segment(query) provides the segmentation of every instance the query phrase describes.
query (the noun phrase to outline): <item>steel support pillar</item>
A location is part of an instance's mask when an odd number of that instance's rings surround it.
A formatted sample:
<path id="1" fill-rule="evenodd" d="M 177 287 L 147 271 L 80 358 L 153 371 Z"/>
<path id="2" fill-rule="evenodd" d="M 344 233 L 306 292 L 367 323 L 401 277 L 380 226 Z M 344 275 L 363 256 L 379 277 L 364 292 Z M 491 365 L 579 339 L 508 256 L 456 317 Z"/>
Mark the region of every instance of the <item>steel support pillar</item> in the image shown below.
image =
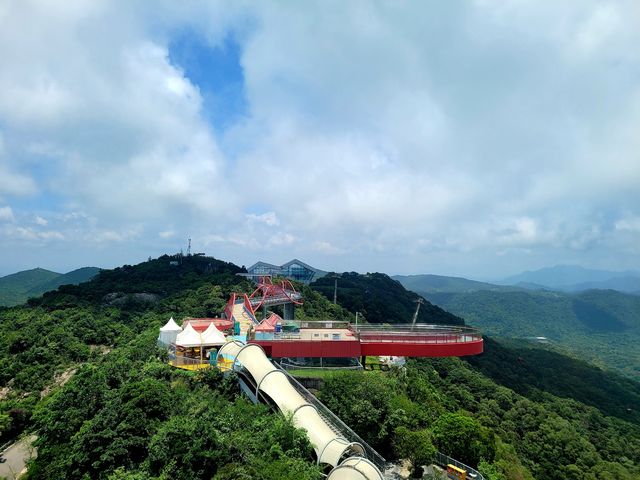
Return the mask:
<path id="1" fill-rule="evenodd" d="M 285 303 L 283 306 L 283 315 L 284 315 L 283 319 L 286 320 L 293 320 L 294 318 L 294 309 L 295 305 L 292 303 Z"/>

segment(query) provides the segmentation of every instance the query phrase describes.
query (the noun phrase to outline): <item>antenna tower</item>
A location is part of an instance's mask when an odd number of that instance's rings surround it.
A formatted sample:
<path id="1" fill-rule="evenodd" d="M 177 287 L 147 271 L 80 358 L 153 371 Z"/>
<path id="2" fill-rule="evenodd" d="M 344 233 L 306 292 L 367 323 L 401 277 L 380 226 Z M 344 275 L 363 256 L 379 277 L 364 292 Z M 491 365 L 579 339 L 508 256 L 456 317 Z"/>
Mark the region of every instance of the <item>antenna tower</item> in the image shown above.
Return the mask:
<path id="1" fill-rule="evenodd" d="M 190 256 L 191 254 L 191 238 L 188 238 L 188 243 L 187 256 Z"/>

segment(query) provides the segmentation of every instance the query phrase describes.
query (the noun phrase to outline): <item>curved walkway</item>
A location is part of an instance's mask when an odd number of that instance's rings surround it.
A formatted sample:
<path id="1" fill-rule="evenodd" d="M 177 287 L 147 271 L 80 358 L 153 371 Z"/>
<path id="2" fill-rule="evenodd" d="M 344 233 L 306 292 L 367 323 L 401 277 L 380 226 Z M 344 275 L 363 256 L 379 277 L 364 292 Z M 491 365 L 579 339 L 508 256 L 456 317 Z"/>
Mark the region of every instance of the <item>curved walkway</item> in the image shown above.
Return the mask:
<path id="1" fill-rule="evenodd" d="M 26 463 L 32 458 L 36 457 L 37 453 L 32 444 L 36 437 L 34 434 L 19 440 L 4 450 L 0 455 L 0 474 L 0 478 L 5 478 L 12 480 L 19 478 L 22 474 L 26 472 Z"/>

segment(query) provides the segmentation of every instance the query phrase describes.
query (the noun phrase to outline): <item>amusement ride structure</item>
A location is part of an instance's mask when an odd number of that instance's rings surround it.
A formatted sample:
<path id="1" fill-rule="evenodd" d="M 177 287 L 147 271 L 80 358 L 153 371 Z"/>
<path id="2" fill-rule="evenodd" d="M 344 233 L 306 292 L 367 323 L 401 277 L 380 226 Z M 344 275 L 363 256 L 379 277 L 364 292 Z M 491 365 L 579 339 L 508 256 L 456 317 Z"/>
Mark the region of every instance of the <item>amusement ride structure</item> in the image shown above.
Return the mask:
<path id="1" fill-rule="evenodd" d="M 172 319 L 161 329 L 159 341 L 168 346 L 173 353 L 171 363 L 175 366 L 191 369 L 215 366 L 225 372 L 235 372 L 243 392 L 254 402 L 264 402 L 290 416 L 295 425 L 306 430 L 316 453 L 317 463 L 331 469 L 326 476 L 330 480 L 385 480 L 386 461 L 342 422 L 277 363 L 284 359 L 318 358 L 323 359 L 362 359 L 363 364 L 368 356 L 429 357 L 464 356 L 480 354 L 483 350 L 483 340 L 479 331 L 473 327 L 417 324 L 395 325 L 352 325 L 348 322 L 331 320 L 319 321 L 293 320 L 294 307 L 303 303 L 302 296 L 287 279 L 275 283 L 270 277 L 261 277 L 255 290 L 250 294 L 232 294 L 224 310 L 225 319 L 187 319 L 180 328 Z M 267 318 L 266 307 L 283 305 L 284 317 Z M 200 356 L 190 363 L 180 358 L 179 351 L 190 348 Z M 471 478 L 483 479 L 478 472 L 466 466 Z M 263 320 L 258 322 L 255 312 L 264 310 Z M 225 330 L 229 333 L 226 337 L 215 335 L 215 331 Z M 202 353 L 208 349 L 207 357 Z"/>

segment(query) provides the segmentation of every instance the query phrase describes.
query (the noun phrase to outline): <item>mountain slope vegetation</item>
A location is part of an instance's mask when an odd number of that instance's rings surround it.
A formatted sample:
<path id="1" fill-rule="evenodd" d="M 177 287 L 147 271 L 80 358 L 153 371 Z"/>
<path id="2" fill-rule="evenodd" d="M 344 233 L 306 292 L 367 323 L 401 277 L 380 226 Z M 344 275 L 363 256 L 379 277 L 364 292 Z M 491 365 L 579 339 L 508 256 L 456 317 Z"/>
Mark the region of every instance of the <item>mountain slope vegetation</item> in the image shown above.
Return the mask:
<path id="1" fill-rule="evenodd" d="M 63 285 L 71 284 L 75 285 L 89 280 L 99 273 L 99 269 L 94 267 L 84 267 L 64 274 L 62 274 L 39 268 L 20 272 L 0 278 L 0 306 L 9 306 L 18 305 L 25 302 L 30 298 L 37 297 L 48 291 L 54 290 Z"/>
<path id="2" fill-rule="evenodd" d="M 516 291 L 510 292 L 481 290 L 467 293 L 443 293 L 423 292 L 424 296 L 435 304 L 464 318 L 469 324 L 480 327 L 486 334 L 510 338 L 547 337 L 552 344 L 569 350 L 577 356 L 604 368 L 614 369 L 632 378 L 640 380 L 640 297 L 611 290 L 594 290 L 573 294 L 543 291 Z"/>
<path id="3" fill-rule="evenodd" d="M 411 323 L 416 307 L 416 302 L 421 296 L 404 288 L 401 283 L 382 273 L 369 273 L 364 275 L 353 272 L 338 274 L 331 274 L 317 280 L 310 285 L 312 289 L 321 293 L 328 299 L 333 299 L 335 282 L 337 278 L 337 302 L 352 313 L 359 312 L 367 322 L 377 324 L 406 324 Z M 417 323 L 460 325 L 465 324 L 463 319 L 425 301 L 420 308 Z"/>
<path id="4" fill-rule="evenodd" d="M 8 275 L 0 278 L 0 306 L 7 306 L 16 305 L 24 302 L 28 297 L 27 292 L 41 284 L 46 283 L 60 276 L 61 274 L 44 269 L 36 268 L 29 270 L 23 271 Z"/>
<path id="5" fill-rule="evenodd" d="M 455 277 L 426 274 L 418 275 L 398 275 L 391 277 L 403 285 L 408 290 L 415 292 L 428 292 L 432 293 L 439 292 L 445 292 L 449 293 L 456 292 L 469 292 L 482 290 L 497 291 L 516 291 L 520 289 L 512 286 L 496 285 L 489 283 L 471 280 L 461 277 Z"/>
<path id="6" fill-rule="evenodd" d="M 581 291 L 594 288 L 603 289 L 615 289 L 627 293 L 639 290 L 640 278 L 640 272 L 634 271 L 617 272 L 613 271 L 588 269 L 579 266 L 562 265 L 540 269 L 535 271 L 527 271 L 505 279 L 498 283 L 507 285 L 538 286 L 548 289 L 566 291 Z"/>
<path id="7" fill-rule="evenodd" d="M 38 456 L 30 466 L 28 479 L 52 478 L 125 480 L 152 479 L 322 479 L 304 431 L 294 429 L 289 420 L 260 405 L 253 405 L 240 396 L 235 381 L 214 371 L 197 373 L 174 370 L 166 364 L 164 353 L 155 346 L 158 329 L 169 317 L 203 316 L 220 313 L 231 291 L 248 291 L 253 287 L 239 275 L 240 267 L 208 257 L 184 257 L 179 265 L 170 265 L 174 258 L 165 256 L 142 264 L 101 272 L 95 279 L 77 286 L 65 286 L 19 307 L 0 308 L 0 441 L 9 440 L 22 432 L 38 430 Z M 409 362 L 406 369 L 328 375 L 318 395 L 330 408 L 388 459 L 408 458 L 418 465 L 429 462 L 435 448 L 479 468 L 488 480 L 522 479 L 631 480 L 640 476 L 640 429 L 637 412 L 638 383 L 615 377 L 604 383 L 601 370 L 559 354 L 551 357 L 536 348 L 487 341 L 486 354 L 468 359 L 421 359 Z M 307 288 L 303 317 L 352 319 L 354 311 L 331 303 L 326 297 Z M 370 278 L 351 283 L 353 298 L 367 298 Z M 76 371 L 65 385 L 51 387 L 60 373 Z"/>

